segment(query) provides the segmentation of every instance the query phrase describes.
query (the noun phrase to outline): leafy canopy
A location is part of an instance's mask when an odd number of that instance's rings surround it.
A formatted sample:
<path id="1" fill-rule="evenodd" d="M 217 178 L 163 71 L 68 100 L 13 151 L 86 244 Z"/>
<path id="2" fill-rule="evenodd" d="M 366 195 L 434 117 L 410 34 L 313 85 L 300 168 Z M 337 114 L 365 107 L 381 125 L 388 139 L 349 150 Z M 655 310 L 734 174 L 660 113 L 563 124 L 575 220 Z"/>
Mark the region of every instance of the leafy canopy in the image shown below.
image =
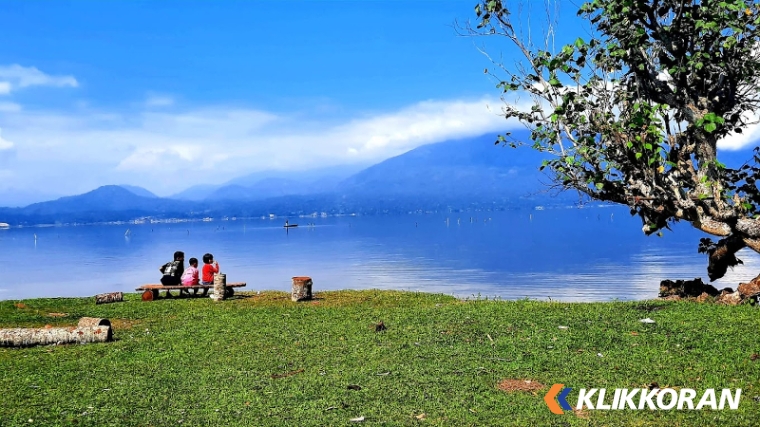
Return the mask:
<path id="1" fill-rule="evenodd" d="M 624 204 L 642 218 L 646 234 L 657 232 L 674 221 L 685 220 L 707 233 L 725 238 L 716 244 L 705 238 L 701 249 L 710 253 L 732 242 L 732 249 L 748 246 L 760 250 L 760 227 L 755 219 L 760 205 L 760 194 L 755 179 L 759 157 L 737 169 L 729 169 L 717 159 L 717 141 L 731 134 L 740 133 L 758 117 L 760 77 L 760 7 L 759 2 L 703 0 L 593 0 L 582 5 L 577 13 L 589 22 L 593 36 L 589 41 L 580 37 L 559 49 L 537 48 L 511 19 L 520 2 L 487 0 L 476 5 L 477 28 L 467 27 L 471 34 L 507 37 L 524 56 L 515 68 L 498 64 L 507 77 L 499 76 L 498 88 L 504 93 L 529 93 L 533 100 L 528 109 L 508 102 L 503 111 L 507 119 L 517 119 L 530 129 L 533 148 L 553 155 L 543 165 L 562 189 L 574 189 L 594 199 Z M 522 144 L 502 135 L 496 143 Z"/>

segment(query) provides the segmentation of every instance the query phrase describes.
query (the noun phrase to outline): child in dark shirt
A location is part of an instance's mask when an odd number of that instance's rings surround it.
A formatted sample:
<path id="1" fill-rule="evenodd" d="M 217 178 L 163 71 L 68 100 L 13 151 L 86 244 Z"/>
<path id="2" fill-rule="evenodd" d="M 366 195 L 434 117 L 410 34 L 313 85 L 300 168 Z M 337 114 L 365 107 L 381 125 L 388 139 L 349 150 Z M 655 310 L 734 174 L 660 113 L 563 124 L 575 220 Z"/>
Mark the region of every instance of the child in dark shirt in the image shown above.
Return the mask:
<path id="1" fill-rule="evenodd" d="M 174 260 L 163 265 L 159 269 L 163 274 L 160 282 L 165 286 L 175 286 L 180 284 L 180 279 L 184 271 L 184 254 L 181 250 L 174 253 Z"/>
<path id="2" fill-rule="evenodd" d="M 159 269 L 163 274 L 161 281 L 162 285 L 167 286 L 178 286 L 181 282 L 181 277 L 184 271 L 184 252 L 180 251 L 176 251 L 174 254 L 174 260 L 163 265 Z M 167 297 L 171 296 L 170 292 L 167 289 Z"/>

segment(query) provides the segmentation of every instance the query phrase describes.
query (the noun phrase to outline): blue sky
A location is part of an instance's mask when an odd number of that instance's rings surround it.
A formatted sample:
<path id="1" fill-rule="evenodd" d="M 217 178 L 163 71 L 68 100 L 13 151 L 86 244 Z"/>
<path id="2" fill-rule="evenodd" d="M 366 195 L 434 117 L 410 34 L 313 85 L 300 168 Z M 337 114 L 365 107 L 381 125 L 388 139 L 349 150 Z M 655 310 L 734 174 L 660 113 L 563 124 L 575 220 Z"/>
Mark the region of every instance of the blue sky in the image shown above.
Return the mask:
<path id="1" fill-rule="evenodd" d="M 160 195 L 169 195 L 199 183 L 221 183 L 239 175 L 269 169 L 288 170 L 344 164 L 372 164 L 426 143 L 503 131 L 515 126 L 499 118 L 499 92 L 482 70 L 491 65 L 475 46 L 509 57 L 512 52 L 504 41 L 457 37 L 453 23 L 474 19 L 474 1 L 130 1 L 87 2 L 81 1 L 0 1 L 0 197 L 78 194 L 105 184 L 140 185 Z M 570 40 L 583 34 L 570 0 L 561 3 L 559 38 Z M 539 19 L 533 19 L 531 30 L 540 34 Z M 539 1 L 533 13 L 541 17 Z"/>

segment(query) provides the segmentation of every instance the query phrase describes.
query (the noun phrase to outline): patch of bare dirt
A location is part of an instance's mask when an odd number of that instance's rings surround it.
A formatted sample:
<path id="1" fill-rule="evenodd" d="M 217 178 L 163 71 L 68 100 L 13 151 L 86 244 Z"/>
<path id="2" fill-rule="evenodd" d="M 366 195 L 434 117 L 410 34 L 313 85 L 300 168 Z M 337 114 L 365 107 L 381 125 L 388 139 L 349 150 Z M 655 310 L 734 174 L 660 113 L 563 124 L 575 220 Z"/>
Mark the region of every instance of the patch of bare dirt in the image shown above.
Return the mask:
<path id="1" fill-rule="evenodd" d="M 109 321 L 111 322 L 112 329 L 130 329 L 141 322 L 140 320 L 124 319 L 113 319 Z"/>
<path id="2" fill-rule="evenodd" d="M 590 418 L 589 417 L 589 412 L 584 408 L 580 409 L 573 409 L 573 412 L 577 418 L 586 419 Z"/>
<path id="3" fill-rule="evenodd" d="M 546 386 L 537 381 L 533 380 L 517 379 L 504 379 L 498 383 L 497 388 L 500 390 L 507 392 L 515 392 L 519 391 L 530 392 L 534 392 L 546 388 Z"/>

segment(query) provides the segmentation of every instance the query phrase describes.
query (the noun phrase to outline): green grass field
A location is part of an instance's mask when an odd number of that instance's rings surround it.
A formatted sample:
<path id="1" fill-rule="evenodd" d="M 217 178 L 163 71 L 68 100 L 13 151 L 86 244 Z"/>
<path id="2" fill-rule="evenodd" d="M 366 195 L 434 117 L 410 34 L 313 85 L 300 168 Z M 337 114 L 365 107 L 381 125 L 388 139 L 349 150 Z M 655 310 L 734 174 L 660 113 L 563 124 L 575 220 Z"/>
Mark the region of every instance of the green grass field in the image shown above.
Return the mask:
<path id="1" fill-rule="evenodd" d="M 697 425 L 760 425 L 760 358 L 760 309 L 747 305 L 732 307 L 684 302 L 566 303 L 524 301 L 462 301 L 442 295 L 369 290 L 318 293 L 316 301 L 293 303 L 285 293 L 238 294 L 231 300 L 216 303 L 208 298 L 142 302 L 136 294 L 127 295 L 125 302 L 95 306 L 93 298 L 51 299 L 0 302 L 0 327 L 75 325 L 80 317 L 105 317 L 113 323 L 115 342 L 0 350 L 0 426 L 91 426 L 339 426 L 343 425 L 432 426 Z M 567 412 L 563 415 L 551 414 L 542 398 L 552 383 L 562 383 L 575 389 L 568 400 L 575 406 L 578 388 L 644 388 L 654 382 L 665 388 L 742 388 L 739 410 L 661 411 L 639 410 Z M 497 386 L 505 379 L 529 380 L 545 385 L 536 391 L 504 391 Z M 382 320 L 388 329 L 377 333 L 374 325 Z M 646 317 L 656 320 L 653 325 L 639 322 Z M 363 416 L 361 424 L 348 421 Z"/>

